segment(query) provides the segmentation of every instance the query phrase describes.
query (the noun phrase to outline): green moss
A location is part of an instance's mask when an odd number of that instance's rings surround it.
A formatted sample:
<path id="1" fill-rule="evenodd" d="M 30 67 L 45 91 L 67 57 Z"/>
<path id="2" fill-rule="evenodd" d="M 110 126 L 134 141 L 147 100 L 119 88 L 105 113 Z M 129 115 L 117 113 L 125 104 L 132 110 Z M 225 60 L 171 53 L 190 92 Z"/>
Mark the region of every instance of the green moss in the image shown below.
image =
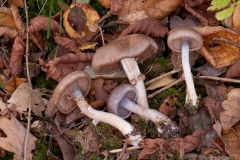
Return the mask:
<path id="1" fill-rule="evenodd" d="M 151 121 L 147 121 L 143 119 L 140 119 L 138 123 L 138 124 L 140 128 L 141 134 L 147 137 L 154 138 L 158 136 L 158 133 L 156 125 Z"/>
<path id="2" fill-rule="evenodd" d="M 33 79 L 32 81 L 34 88 L 44 88 L 49 90 L 53 90 L 56 86 L 58 83 L 55 81 L 51 79 L 47 79 L 46 76 L 46 74 L 45 73 L 41 73 L 41 74 L 34 78 Z"/>
<path id="3" fill-rule="evenodd" d="M 36 160 L 42 160 L 47 159 L 47 157 L 48 145 L 46 141 L 42 139 L 39 139 L 36 143 L 36 145 L 37 147 L 33 153 L 33 159 Z"/>
<path id="4" fill-rule="evenodd" d="M 13 159 L 13 155 L 15 155 L 11 152 L 9 152 L 7 151 L 5 156 L 4 157 L 0 157 L 0 160 L 12 160 Z"/>

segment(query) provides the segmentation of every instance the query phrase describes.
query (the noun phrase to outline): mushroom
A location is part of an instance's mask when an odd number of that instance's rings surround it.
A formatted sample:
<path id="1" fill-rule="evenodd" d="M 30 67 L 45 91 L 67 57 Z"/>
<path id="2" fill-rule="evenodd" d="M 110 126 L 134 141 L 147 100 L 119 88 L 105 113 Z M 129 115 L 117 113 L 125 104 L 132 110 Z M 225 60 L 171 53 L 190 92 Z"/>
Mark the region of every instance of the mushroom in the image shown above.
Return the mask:
<path id="1" fill-rule="evenodd" d="M 146 90 L 143 81 L 145 77 L 140 71 L 138 67 L 137 61 L 142 61 L 147 58 L 153 54 L 157 51 L 158 47 L 155 41 L 151 38 L 145 35 L 139 34 L 133 34 L 125 36 L 119 38 L 98 49 L 95 54 L 92 61 L 92 67 L 95 73 L 99 74 L 103 74 L 115 72 L 121 69 L 121 64 L 130 82 L 130 83 L 136 87 L 138 94 L 137 103 L 142 106 L 149 108 L 146 94 Z"/>
<path id="2" fill-rule="evenodd" d="M 160 137 L 165 138 L 174 138 L 180 135 L 180 129 L 173 121 L 163 114 L 159 112 L 156 110 L 144 107 L 141 106 L 135 103 L 136 98 L 137 96 L 137 92 L 135 87 L 129 84 L 122 84 L 117 87 L 112 91 L 110 95 L 107 103 L 107 107 L 108 111 L 119 116 L 124 119 L 128 117 L 131 113 L 132 112 L 141 116 L 142 117 L 150 120 L 156 124 L 158 132 Z"/>
<path id="3" fill-rule="evenodd" d="M 181 58 L 182 60 L 182 65 L 184 74 L 184 78 L 186 82 L 186 86 L 187 88 L 186 92 L 185 107 L 188 109 L 189 113 L 193 115 L 197 112 L 199 101 L 198 97 L 196 93 L 194 84 L 191 71 L 189 59 L 189 51 L 195 51 L 200 49 L 203 45 L 203 40 L 201 35 L 195 30 L 191 28 L 178 28 L 171 30 L 168 34 L 168 38 L 167 42 L 169 47 L 171 50 L 179 53 L 182 52 Z"/>
<path id="4" fill-rule="evenodd" d="M 115 115 L 114 114 L 96 110 L 94 109 L 90 106 L 89 105 L 84 98 L 83 93 L 87 94 L 88 89 L 91 83 L 91 79 L 89 75 L 86 73 L 82 71 L 74 71 L 62 79 L 55 89 L 53 95 L 53 101 L 54 105 L 58 108 L 61 113 L 62 109 L 62 105 L 66 104 L 74 104 L 78 106 L 83 113 L 84 114 L 90 118 L 93 119 L 93 123 L 95 126 L 99 122 L 107 123 L 108 124 L 118 129 L 126 138 L 129 143 L 135 146 L 139 144 L 139 143 L 142 139 L 141 135 L 137 132 L 136 133 L 136 129 L 126 121 Z M 85 85 L 85 92 L 82 92 L 82 88 L 81 87 Z M 63 102 L 66 101 L 68 102 Z"/>

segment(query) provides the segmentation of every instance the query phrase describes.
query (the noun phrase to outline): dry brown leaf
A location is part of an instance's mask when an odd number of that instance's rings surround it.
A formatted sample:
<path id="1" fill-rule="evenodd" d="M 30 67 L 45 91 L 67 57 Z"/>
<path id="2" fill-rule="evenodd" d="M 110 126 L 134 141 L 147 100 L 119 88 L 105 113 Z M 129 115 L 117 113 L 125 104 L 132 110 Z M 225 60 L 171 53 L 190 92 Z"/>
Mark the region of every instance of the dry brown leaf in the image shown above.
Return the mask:
<path id="1" fill-rule="evenodd" d="M 177 80 L 174 78 L 173 79 L 171 75 L 169 75 L 164 77 L 163 77 L 159 79 L 157 79 L 151 83 L 149 87 L 146 88 L 146 90 L 153 90 L 161 87 L 166 86 L 174 82 L 175 81 Z"/>
<path id="2" fill-rule="evenodd" d="M 8 6 L 12 5 L 12 4 L 18 7 L 23 8 L 24 8 L 24 1 L 22 0 L 8 0 Z"/>
<path id="3" fill-rule="evenodd" d="M 8 81 L 5 87 L 7 91 L 13 93 L 16 89 L 16 88 L 22 84 L 22 83 L 26 82 L 26 79 L 24 78 L 20 78 L 16 76 L 12 76 Z"/>
<path id="4" fill-rule="evenodd" d="M 27 130 L 26 129 L 13 115 L 9 114 L 0 117 L 0 129 L 3 130 L 7 137 L 0 137 L 0 142 L 1 140 L 0 147 L 10 152 L 13 152 L 14 154 L 14 159 L 16 160 L 20 160 L 24 159 L 23 154 L 24 156 L 24 150 L 25 138 Z M 28 146 L 27 151 L 28 156 L 25 158 L 28 160 L 32 160 L 33 156 L 31 152 L 35 149 L 35 142 L 38 140 L 31 134 L 29 134 Z"/>
<path id="5" fill-rule="evenodd" d="M 211 82 L 207 82 L 205 85 L 207 94 L 208 94 L 208 97 L 210 97 L 214 99 L 219 102 L 221 102 L 225 100 L 226 98 L 226 94 L 227 96 L 228 91 L 226 86 L 222 84 L 220 85 L 216 85 L 216 84 Z"/>
<path id="6" fill-rule="evenodd" d="M 207 108 L 212 119 L 215 121 L 219 120 L 220 113 L 224 111 L 224 110 L 221 103 L 214 99 L 209 97 L 207 97 L 203 99 L 204 106 L 207 107 Z"/>
<path id="7" fill-rule="evenodd" d="M 9 63 L 9 68 L 11 72 L 11 75 L 14 76 L 14 75 L 16 76 L 20 76 L 20 75 L 22 71 L 22 60 L 25 53 L 25 49 L 26 45 L 22 38 L 18 36 L 16 36 L 12 49 L 11 55 Z"/>
<path id="8" fill-rule="evenodd" d="M 240 155 L 240 153 L 239 148 L 240 150 L 240 144 L 239 140 L 240 136 L 240 122 L 238 122 L 232 129 L 225 133 L 222 133 L 222 141 L 223 141 L 225 145 L 225 149 L 226 151 L 230 156 L 235 158 L 236 160 L 239 159 Z"/>
<path id="9" fill-rule="evenodd" d="M 76 41 L 71 39 L 67 37 L 60 37 L 56 35 L 55 37 L 54 35 L 54 38 L 55 42 L 62 46 L 66 48 L 69 53 L 70 51 L 70 50 L 74 52 L 75 53 L 77 52 L 75 52 L 76 50 L 81 51 L 79 50 L 78 50 L 78 46 Z"/>
<path id="10" fill-rule="evenodd" d="M 240 19 L 239 21 L 240 13 L 240 6 L 239 5 L 235 5 L 237 6 L 235 7 L 232 19 L 233 23 L 233 29 L 239 33 L 240 31 Z"/>
<path id="11" fill-rule="evenodd" d="M 5 35 L 11 38 L 14 38 L 17 34 L 18 32 L 14 29 L 13 29 L 6 27 L 1 27 L 0 25 L 0 36 Z"/>
<path id="12" fill-rule="evenodd" d="M 0 10 L 0 25 L 3 26 L 8 27 L 13 29 L 18 30 L 18 29 L 15 23 L 12 13 L 10 9 L 5 7 L 1 7 Z"/>
<path id="13" fill-rule="evenodd" d="M 239 55 L 240 50 L 239 48 L 235 46 L 225 42 L 219 41 L 213 41 L 213 38 L 223 38 L 233 42 L 239 44 L 239 34 L 229 29 L 219 26 L 213 27 L 215 26 L 207 26 L 202 28 L 198 27 L 192 27 L 196 30 L 203 36 L 204 44 L 204 45 L 198 52 L 205 57 L 208 62 L 212 64 L 215 68 L 220 68 L 228 66 L 232 64 L 237 60 L 240 58 L 240 53 Z M 213 45 L 211 45 L 213 42 L 220 45 L 211 46 Z"/>
<path id="14" fill-rule="evenodd" d="M 227 95 L 227 100 L 239 100 L 240 98 L 240 88 L 235 88 L 231 89 L 229 93 Z"/>
<path id="15" fill-rule="evenodd" d="M 30 21 L 30 25 L 31 24 L 27 30 L 28 33 L 33 33 L 41 30 L 46 31 L 48 30 L 49 20 L 49 18 L 45 16 L 41 15 L 39 16 L 38 16 L 34 18 Z M 53 32 L 60 33 L 62 37 L 63 36 L 66 36 L 64 29 L 62 28 L 60 24 L 56 21 L 51 19 L 50 31 L 51 30 Z"/>
<path id="16" fill-rule="evenodd" d="M 214 76 L 216 77 L 221 75 L 227 71 L 227 68 L 226 67 L 220 68 L 214 68 L 211 64 L 207 62 L 207 63 L 195 69 L 193 69 L 201 73 L 202 75 L 207 76 Z"/>
<path id="17" fill-rule="evenodd" d="M 149 17 L 159 19 L 161 19 L 165 17 L 173 11 L 181 4 L 182 0 L 169 1 L 167 0 L 144 0 L 146 1 L 138 0 L 124 0 L 126 1 L 118 0 L 112 0 L 111 3 L 110 8 L 110 12 L 118 15 L 119 19 L 122 19 L 127 22 L 130 23 Z"/>
<path id="18" fill-rule="evenodd" d="M 168 98 L 166 98 L 162 104 L 160 106 L 158 110 L 160 112 L 167 116 L 171 115 L 175 110 L 174 107 L 173 102 L 174 102 L 178 99 L 174 98 L 172 103 L 171 104 L 171 100 L 169 96 Z"/>
<path id="19" fill-rule="evenodd" d="M 223 130 L 227 130 L 229 129 L 240 120 L 240 100 L 225 100 L 222 104 L 222 105 L 225 110 L 224 112 L 220 113 L 220 119 Z"/>
<path id="20" fill-rule="evenodd" d="M 240 59 L 238 59 L 235 63 L 230 66 L 224 76 L 226 78 L 239 78 L 240 76 Z"/>
<path id="21" fill-rule="evenodd" d="M 175 28 L 179 28 L 194 27 L 200 27 L 202 26 L 196 18 L 191 15 L 188 15 L 184 20 L 180 17 L 178 16 L 174 16 L 170 18 L 170 30 L 174 29 Z"/>
<path id="22" fill-rule="evenodd" d="M 97 100 L 102 100 L 107 101 L 109 96 L 109 92 L 108 94 L 107 92 L 103 90 L 103 86 L 104 80 L 101 78 L 97 78 L 93 80 L 92 83 L 92 89 L 94 89 L 94 95 L 93 95 L 96 101 Z"/>
<path id="23" fill-rule="evenodd" d="M 37 116 L 42 117 L 42 113 L 41 112 L 45 110 L 45 104 L 42 98 L 41 99 L 41 94 L 37 91 L 32 90 L 29 86 L 28 83 L 23 83 L 18 87 L 12 95 L 8 102 L 9 103 L 8 108 L 12 108 L 16 110 L 17 112 L 22 113 L 27 112 L 30 100 L 31 100 L 31 104 L 32 110 Z"/>
<path id="24" fill-rule="evenodd" d="M 106 8 L 110 8 L 111 0 L 97 0 L 100 4 Z"/>
<path id="25" fill-rule="evenodd" d="M 19 11 L 17 7 L 15 5 L 11 5 L 10 9 L 15 23 L 19 32 L 21 32 L 23 34 L 24 33 L 26 28 L 25 25 L 22 20 L 21 16 L 19 15 Z"/>
<path id="26" fill-rule="evenodd" d="M 178 151 L 182 150 L 186 153 L 187 152 L 193 151 L 199 145 L 201 141 L 201 135 L 205 132 L 201 131 L 195 131 L 191 134 L 193 135 L 189 135 L 183 138 L 177 138 L 171 139 L 167 141 L 161 138 L 151 139 L 144 139 L 144 140 L 140 142 L 140 145 L 144 147 L 138 157 L 139 160 L 145 158 L 150 154 L 152 154 L 161 149 L 161 152 L 167 152 Z"/>
<path id="27" fill-rule="evenodd" d="M 39 64 L 40 64 L 43 71 L 46 72 L 47 72 L 47 77 L 51 78 L 57 81 L 59 81 L 65 76 L 71 72 L 75 70 L 83 70 L 84 67 L 91 64 L 91 60 L 92 60 L 94 54 L 92 53 L 86 53 L 80 52 L 76 54 L 69 53 L 64 55 L 60 57 L 58 57 L 52 60 L 47 63 L 41 59 L 39 59 Z"/>
<path id="28" fill-rule="evenodd" d="M 109 93 L 111 93 L 118 85 L 118 83 L 116 81 L 112 80 L 105 79 L 103 84 L 103 88 L 102 86 L 103 90 L 104 90 Z"/>
<path id="29" fill-rule="evenodd" d="M 53 118 L 56 112 L 57 112 L 57 108 L 58 107 L 54 106 L 52 98 L 50 98 L 50 100 L 46 103 L 47 105 L 46 104 L 46 109 L 44 113 L 44 116 L 47 118 Z"/>
<path id="30" fill-rule="evenodd" d="M 66 115 L 66 119 L 64 125 L 68 125 L 72 123 L 73 122 L 74 122 L 78 119 L 85 117 L 85 116 L 81 111 L 79 107 L 75 107 L 77 108 L 73 109 L 73 111 L 72 111 Z M 55 106 L 54 106 L 55 108 L 57 107 Z"/>
<path id="31" fill-rule="evenodd" d="M 146 19 L 142 19 L 133 23 L 124 30 L 122 32 L 118 37 L 123 36 L 136 33 L 143 34 L 147 35 L 153 38 L 155 38 L 164 37 L 168 31 L 168 28 L 163 25 L 160 21 L 160 20 L 153 18 L 144 18 Z"/>

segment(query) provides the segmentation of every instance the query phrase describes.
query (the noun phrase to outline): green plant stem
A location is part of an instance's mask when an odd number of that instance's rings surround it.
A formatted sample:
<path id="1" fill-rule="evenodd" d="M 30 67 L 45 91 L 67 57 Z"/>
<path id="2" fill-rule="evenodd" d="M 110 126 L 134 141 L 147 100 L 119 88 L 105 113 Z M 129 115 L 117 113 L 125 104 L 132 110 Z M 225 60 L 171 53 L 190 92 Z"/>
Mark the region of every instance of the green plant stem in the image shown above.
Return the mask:
<path id="1" fill-rule="evenodd" d="M 31 103 L 32 91 L 30 91 L 30 95 L 29 95 L 30 97 L 28 109 L 28 116 L 27 121 L 28 119 L 27 125 L 27 129 L 25 138 L 24 149 L 24 160 L 27 160 L 28 154 L 27 156 L 28 152 L 27 153 L 28 149 L 28 146 L 30 130 L 31 114 Z M 26 65 L 27 76 L 29 87 L 32 88 L 31 77 L 30 79 L 29 68 L 29 62 L 28 58 L 29 46 L 29 35 L 27 31 L 26 34 L 26 51 L 25 55 Z M 29 24 L 28 13 L 27 2 L 28 1 L 24 0 L 24 4 L 25 8 L 24 6 L 26 17 L 26 28 L 28 29 Z"/>

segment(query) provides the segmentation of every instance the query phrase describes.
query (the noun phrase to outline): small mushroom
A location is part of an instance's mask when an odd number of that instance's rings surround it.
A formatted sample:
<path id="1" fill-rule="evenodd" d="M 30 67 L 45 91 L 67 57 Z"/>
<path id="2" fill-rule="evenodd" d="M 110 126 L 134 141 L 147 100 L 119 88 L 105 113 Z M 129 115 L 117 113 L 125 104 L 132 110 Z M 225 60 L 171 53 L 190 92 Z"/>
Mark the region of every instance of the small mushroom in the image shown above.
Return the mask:
<path id="1" fill-rule="evenodd" d="M 131 125 L 126 121 L 115 115 L 114 114 L 96 110 L 94 109 L 90 106 L 89 105 L 84 98 L 83 94 L 87 94 L 89 87 L 91 83 L 91 79 L 89 75 L 86 73 L 82 71 L 74 71 L 62 79 L 55 89 L 53 96 L 53 100 L 54 104 L 59 110 L 61 113 L 63 105 L 74 104 L 76 104 L 85 115 L 92 119 L 93 119 L 93 123 L 95 126 L 99 122 L 107 123 L 108 124 L 118 129 L 126 138 L 129 143 L 136 146 L 142 139 L 140 133 L 136 132 L 136 131 L 132 125 Z M 85 92 L 82 92 L 81 85 L 83 85 L 83 87 L 85 83 Z M 61 105 L 61 107 L 58 106 Z M 63 110 L 66 111 L 66 109 Z M 68 101 L 66 102 L 63 101 Z"/>
<path id="2" fill-rule="evenodd" d="M 195 30 L 191 28 L 177 28 L 172 30 L 167 34 L 169 34 L 167 42 L 169 47 L 171 50 L 179 53 L 182 52 L 181 58 L 182 60 L 182 65 L 187 88 L 186 95 L 185 106 L 192 115 L 196 113 L 198 108 L 199 100 L 195 90 L 195 88 L 193 80 L 189 61 L 189 51 L 195 51 L 200 49 L 203 45 L 203 40 L 201 35 Z"/>
<path id="3" fill-rule="evenodd" d="M 143 81 L 145 77 L 140 71 L 138 66 L 137 61 L 142 61 L 147 58 L 153 54 L 157 51 L 158 47 L 155 41 L 151 38 L 145 35 L 139 34 L 133 34 L 125 36 L 119 38 L 98 49 L 95 54 L 92 61 L 92 67 L 95 73 L 99 74 L 103 74 L 110 73 L 120 70 L 122 66 L 131 84 L 135 86 L 137 90 L 138 94 L 137 103 L 142 106 L 149 108 L 146 94 L 146 90 Z"/>
<path id="4" fill-rule="evenodd" d="M 132 112 L 139 115 L 144 118 L 148 119 L 152 121 L 156 124 L 158 131 L 160 137 L 165 138 L 172 138 L 176 137 L 180 135 L 180 129 L 173 121 L 163 114 L 159 112 L 156 110 L 143 107 L 135 103 L 135 100 L 137 96 L 137 92 L 135 87 L 129 84 L 122 84 L 115 88 L 111 93 L 108 100 L 107 105 L 108 111 L 119 116 L 124 119 L 128 117 L 131 113 Z"/>

